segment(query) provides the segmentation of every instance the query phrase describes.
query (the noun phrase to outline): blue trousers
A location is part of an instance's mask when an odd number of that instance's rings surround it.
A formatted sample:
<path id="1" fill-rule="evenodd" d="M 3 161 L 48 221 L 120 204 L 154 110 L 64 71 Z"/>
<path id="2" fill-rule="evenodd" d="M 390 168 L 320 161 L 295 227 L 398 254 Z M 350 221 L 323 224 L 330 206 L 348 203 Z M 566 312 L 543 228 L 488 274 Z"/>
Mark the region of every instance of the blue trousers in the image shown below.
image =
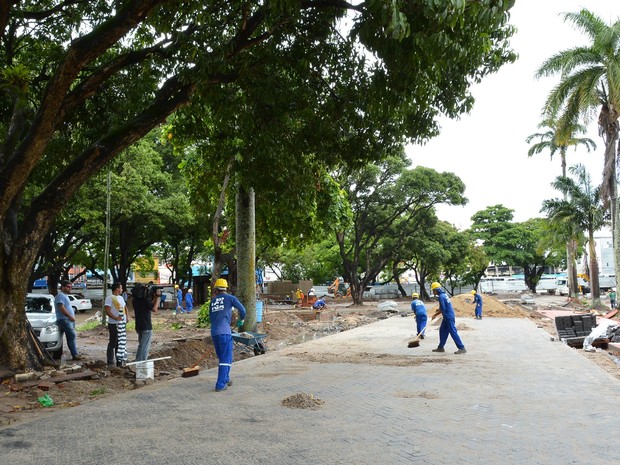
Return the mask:
<path id="1" fill-rule="evenodd" d="M 475 310 L 475 316 L 478 317 L 482 317 L 482 305 L 476 305 Z"/>
<path id="2" fill-rule="evenodd" d="M 454 341 L 458 349 L 464 349 L 465 347 L 458 334 L 456 327 L 454 318 L 450 319 L 443 317 L 439 330 L 439 335 L 440 339 L 438 347 L 443 348 L 447 341 L 448 335 L 450 335 Z"/>
<path id="3" fill-rule="evenodd" d="M 61 332 L 65 334 L 67 345 L 70 351 L 73 358 L 78 355 L 76 344 L 77 333 L 75 327 L 75 322 L 72 322 L 64 317 L 63 319 L 58 319 L 56 323 Z"/>
<path id="4" fill-rule="evenodd" d="M 137 331 L 138 337 L 138 346 L 136 356 L 136 361 L 144 361 L 148 359 L 148 356 L 151 342 L 152 334 L 152 330 L 143 330 Z"/>
<path id="5" fill-rule="evenodd" d="M 421 334 L 420 333 L 424 334 L 426 329 L 427 321 L 428 318 L 426 314 L 422 314 L 420 315 L 415 315 L 417 331 L 417 334 Z"/>
<path id="6" fill-rule="evenodd" d="M 212 338 L 217 356 L 219 360 L 218 372 L 218 376 L 215 389 L 222 389 L 227 386 L 227 385 L 230 380 L 230 371 L 233 360 L 233 345 L 232 336 L 229 334 L 223 334 L 221 335 L 212 335 Z"/>

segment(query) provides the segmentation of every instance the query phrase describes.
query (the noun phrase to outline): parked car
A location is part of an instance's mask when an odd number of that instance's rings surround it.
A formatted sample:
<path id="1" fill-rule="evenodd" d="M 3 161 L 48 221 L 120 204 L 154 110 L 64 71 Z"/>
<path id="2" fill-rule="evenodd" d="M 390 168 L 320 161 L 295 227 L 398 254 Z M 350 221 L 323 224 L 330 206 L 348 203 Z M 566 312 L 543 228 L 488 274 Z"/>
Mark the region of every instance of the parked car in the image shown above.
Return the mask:
<path id="1" fill-rule="evenodd" d="M 84 296 L 80 294 L 70 294 L 68 295 L 70 302 L 71 300 L 71 305 L 75 313 L 79 312 L 82 313 L 86 312 L 86 310 L 92 309 L 92 303 L 90 299 L 84 298 Z"/>
<path id="2" fill-rule="evenodd" d="M 54 305 L 54 296 L 47 294 L 29 293 L 26 297 L 25 307 L 26 315 L 32 327 L 35 334 L 46 349 L 55 359 L 60 360 L 63 352 L 63 343 L 62 334 L 56 324 L 56 315 Z"/>

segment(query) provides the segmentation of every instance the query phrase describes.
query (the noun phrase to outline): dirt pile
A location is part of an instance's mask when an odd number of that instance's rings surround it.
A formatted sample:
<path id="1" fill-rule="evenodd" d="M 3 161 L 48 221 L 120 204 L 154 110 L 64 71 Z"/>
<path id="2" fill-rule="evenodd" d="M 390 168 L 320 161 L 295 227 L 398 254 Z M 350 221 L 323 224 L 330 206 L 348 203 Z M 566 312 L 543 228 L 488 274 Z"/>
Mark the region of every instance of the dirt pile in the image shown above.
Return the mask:
<path id="1" fill-rule="evenodd" d="M 520 308 L 507 305 L 491 295 L 481 294 L 483 301 L 483 317 L 516 318 L 523 318 L 528 316 L 527 312 Z M 470 293 L 457 295 L 452 297 L 451 301 L 457 317 L 474 317 L 474 311 L 475 307 L 473 303 L 473 297 Z M 437 308 L 437 304 L 432 307 Z M 429 311 L 429 314 L 433 313 Z"/>
<path id="2" fill-rule="evenodd" d="M 315 398 L 313 394 L 301 393 L 297 393 L 282 400 L 282 405 L 289 408 L 307 409 L 316 410 L 326 402 L 318 398 Z"/>

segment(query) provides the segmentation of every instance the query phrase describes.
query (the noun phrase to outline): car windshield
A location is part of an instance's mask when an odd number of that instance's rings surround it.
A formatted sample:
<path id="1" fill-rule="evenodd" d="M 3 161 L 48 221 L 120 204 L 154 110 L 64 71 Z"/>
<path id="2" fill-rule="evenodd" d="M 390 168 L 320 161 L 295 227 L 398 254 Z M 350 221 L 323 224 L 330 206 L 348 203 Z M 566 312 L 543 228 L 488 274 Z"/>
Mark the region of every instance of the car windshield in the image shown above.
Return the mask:
<path id="1" fill-rule="evenodd" d="M 45 297 L 27 297 L 26 300 L 25 307 L 26 313 L 50 313 L 54 310 L 51 304 L 49 299 Z"/>

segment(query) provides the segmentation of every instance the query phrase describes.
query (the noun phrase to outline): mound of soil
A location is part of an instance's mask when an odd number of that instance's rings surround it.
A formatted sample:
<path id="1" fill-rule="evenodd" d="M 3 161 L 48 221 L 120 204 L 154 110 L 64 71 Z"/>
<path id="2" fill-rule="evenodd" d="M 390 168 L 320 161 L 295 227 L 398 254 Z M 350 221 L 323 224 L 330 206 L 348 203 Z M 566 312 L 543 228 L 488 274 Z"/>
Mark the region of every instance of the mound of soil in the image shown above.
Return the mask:
<path id="1" fill-rule="evenodd" d="M 316 398 L 311 394 L 303 393 L 297 393 L 282 400 L 282 405 L 289 408 L 307 409 L 316 410 L 325 403 L 322 399 Z"/>

